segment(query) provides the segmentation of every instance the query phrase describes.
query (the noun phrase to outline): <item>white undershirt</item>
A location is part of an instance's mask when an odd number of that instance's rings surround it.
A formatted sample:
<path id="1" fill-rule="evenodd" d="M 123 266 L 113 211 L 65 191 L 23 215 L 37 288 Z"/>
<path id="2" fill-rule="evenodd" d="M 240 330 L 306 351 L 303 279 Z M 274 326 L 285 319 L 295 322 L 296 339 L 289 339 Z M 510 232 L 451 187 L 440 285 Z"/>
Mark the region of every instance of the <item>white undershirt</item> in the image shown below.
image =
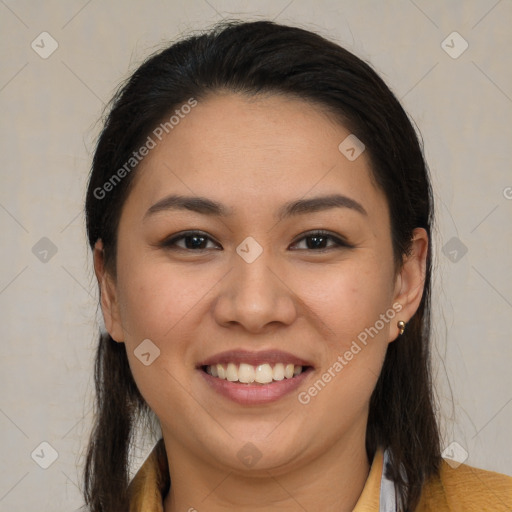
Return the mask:
<path id="1" fill-rule="evenodd" d="M 393 481 L 388 479 L 385 475 L 386 471 L 386 467 L 389 462 L 389 453 L 387 448 L 384 452 L 383 461 L 383 467 L 381 481 L 380 491 L 379 508 L 379 512 L 397 512 L 397 503 L 395 486 Z"/>

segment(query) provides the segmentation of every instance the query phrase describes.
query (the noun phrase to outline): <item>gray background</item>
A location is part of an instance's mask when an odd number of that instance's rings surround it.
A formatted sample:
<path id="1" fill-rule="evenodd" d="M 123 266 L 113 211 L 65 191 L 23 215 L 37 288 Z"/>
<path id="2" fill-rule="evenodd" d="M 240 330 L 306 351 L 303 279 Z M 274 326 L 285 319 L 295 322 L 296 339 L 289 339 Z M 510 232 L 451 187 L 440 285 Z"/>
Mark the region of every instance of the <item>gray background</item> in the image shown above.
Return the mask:
<path id="1" fill-rule="evenodd" d="M 511 356 L 512 268 L 510 262 L 512 243 L 512 130 L 511 1 L 415 1 L 277 0 L 256 2 L 221 0 L 123 2 L 90 0 L 33 2 L 0 0 L 1 65 L 0 69 L 1 157 L 0 225 L 3 243 L 0 272 L 0 301 L 2 352 L 0 367 L 0 511 L 70 511 L 83 504 L 78 488 L 92 413 L 92 360 L 98 324 L 96 286 L 84 233 L 82 207 L 87 176 L 102 109 L 117 85 L 151 52 L 184 33 L 200 30 L 225 17 L 251 19 L 267 18 L 308 28 L 337 41 L 373 65 L 401 100 L 422 133 L 435 191 L 438 222 L 433 241 L 435 253 L 434 322 L 436 381 L 442 405 L 444 447 L 455 441 L 468 455 L 466 463 L 512 475 L 512 387 Z M 152 440 L 143 436 L 134 469 L 150 448 Z M 50 56 L 51 40 L 41 32 L 48 32 L 59 46 Z"/>

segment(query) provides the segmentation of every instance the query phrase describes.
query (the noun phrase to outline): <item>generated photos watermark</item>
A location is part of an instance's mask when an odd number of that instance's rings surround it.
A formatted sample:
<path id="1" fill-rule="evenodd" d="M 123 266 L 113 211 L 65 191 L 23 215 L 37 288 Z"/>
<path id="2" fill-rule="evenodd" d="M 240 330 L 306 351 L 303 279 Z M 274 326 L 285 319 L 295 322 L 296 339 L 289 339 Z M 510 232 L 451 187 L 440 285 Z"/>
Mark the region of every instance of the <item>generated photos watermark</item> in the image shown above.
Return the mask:
<path id="1" fill-rule="evenodd" d="M 306 405 L 310 403 L 312 398 L 318 395 L 326 386 L 330 382 L 344 369 L 355 356 L 361 352 L 364 347 L 368 345 L 368 336 L 373 339 L 396 315 L 404 307 L 399 303 L 394 303 L 385 313 L 381 314 L 373 326 L 366 328 L 358 334 L 357 340 L 353 340 L 349 348 L 342 354 L 340 354 L 330 367 L 323 373 L 318 380 L 306 390 L 302 391 L 298 394 L 298 400 L 301 404 Z"/>
<path id="2" fill-rule="evenodd" d="M 147 138 L 145 142 L 137 151 L 133 151 L 131 157 L 100 187 L 94 189 L 93 194 L 96 199 L 101 200 L 105 198 L 109 192 L 110 192 L 148 155 L 150 151 L 156 147 L 158 142 L 162 141 L 165 134 L 169 134 L 191 111 L 198 103 L 196 99 L 190 98 L 186 103 L 182 104 L 180 108 L 175 110 L 168 120 L 159 124 Z"/>

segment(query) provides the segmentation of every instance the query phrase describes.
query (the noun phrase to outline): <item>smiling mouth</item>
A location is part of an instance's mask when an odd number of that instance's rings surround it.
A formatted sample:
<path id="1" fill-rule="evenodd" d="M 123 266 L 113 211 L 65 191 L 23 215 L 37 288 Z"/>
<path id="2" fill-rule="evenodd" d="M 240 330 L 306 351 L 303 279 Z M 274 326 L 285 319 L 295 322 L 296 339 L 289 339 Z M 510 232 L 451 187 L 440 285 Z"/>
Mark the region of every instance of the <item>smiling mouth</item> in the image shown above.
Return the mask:
<path id="1" fill-rule="evenodd" d="M 200 366 L 203 371 L 213 377 L 222 380 L 226 380 L 233 383 L 246 384 L 269 384 L 297 377 L 312 367 L 307 366 L 295 365 L 291 363 L 286 364 L 282 363 L 271 364 L 267 363 L 256 365 L 244 363 L 237 364 L 233 363 L 217 364 Z"/>

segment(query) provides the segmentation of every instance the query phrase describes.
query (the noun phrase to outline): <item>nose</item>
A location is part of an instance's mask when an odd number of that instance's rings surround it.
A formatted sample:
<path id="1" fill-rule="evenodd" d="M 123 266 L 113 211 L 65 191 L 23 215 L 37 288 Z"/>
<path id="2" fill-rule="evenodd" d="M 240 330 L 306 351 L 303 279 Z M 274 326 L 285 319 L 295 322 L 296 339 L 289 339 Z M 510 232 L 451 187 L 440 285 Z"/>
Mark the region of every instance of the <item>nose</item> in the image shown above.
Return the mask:
<path id="1" fill-rule="evenodd" d="M 272 256 L 269 251 L 263 250 L 260 256 L 252 262 L 247 261 L 235 253 L 233 257 L 233 265 L 232 269 L 221 282 L 217 298 L 213 304 L 213 314 L 218 324 L 224 326 L 237 325 L 252 333 L 265 332 L 278 326 L 291 325 L 297 316 L 298 302 L 292 288 L 292 283 L 287 282 L 287 277 L 276 261 L 272 261 Z"/>

